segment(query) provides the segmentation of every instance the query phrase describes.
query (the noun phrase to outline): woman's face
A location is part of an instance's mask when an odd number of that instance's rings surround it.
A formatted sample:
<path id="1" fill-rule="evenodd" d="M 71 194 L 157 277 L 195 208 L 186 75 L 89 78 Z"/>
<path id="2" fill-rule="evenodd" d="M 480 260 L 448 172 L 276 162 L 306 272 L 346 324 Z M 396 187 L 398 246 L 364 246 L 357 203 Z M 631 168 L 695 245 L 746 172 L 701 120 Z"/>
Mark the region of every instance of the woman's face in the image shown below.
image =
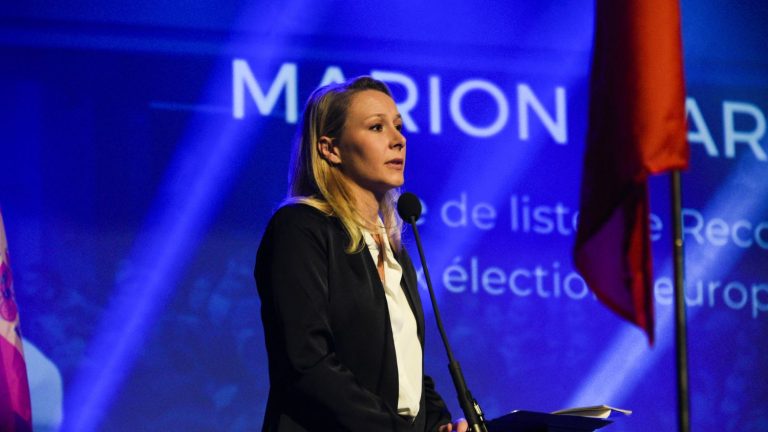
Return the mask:
<path id="1" fill-rule="evenodd" d="M 384 93 L 374 90 L 364 90 L 352 96 L 341 136 L 337 140 L 336 144 L 340 167 L 345 176 L 359 187 L 373 193 L 378 198 L 391 189 L 401 186 L 404 182 L 404 172 L 406 152 L 406 140 L 402 134 L 402 119 L 392 98 Z"/>

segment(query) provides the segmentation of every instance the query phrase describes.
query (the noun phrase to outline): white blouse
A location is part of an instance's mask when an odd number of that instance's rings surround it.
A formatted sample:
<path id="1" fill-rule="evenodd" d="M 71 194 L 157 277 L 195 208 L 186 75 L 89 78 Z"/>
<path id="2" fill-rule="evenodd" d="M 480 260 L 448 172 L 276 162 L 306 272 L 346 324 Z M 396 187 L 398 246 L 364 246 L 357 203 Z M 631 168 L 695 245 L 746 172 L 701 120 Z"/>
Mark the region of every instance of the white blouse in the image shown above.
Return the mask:
<path id="1" fill-rule="evenodd" d="M 410 307 L 406 294 L 401 286 L 402 268 L 395 258 L 392 251 L 387 234 L 382 225 L 379 232 L 385 250 L 384 259 L 384 279 L 383 283 L 390 319 L 396 354 L 399 383 L 398 414 L 405 416 L 416 417 L 419 411 L 423 379 L 422 360 L 422 349 L 418 338 L 416 319 Z M 378 246 L 372 235 L 367 230 L 362 230 L 364 239 L 375 264 L 378 264 L 380 251 Z"/>

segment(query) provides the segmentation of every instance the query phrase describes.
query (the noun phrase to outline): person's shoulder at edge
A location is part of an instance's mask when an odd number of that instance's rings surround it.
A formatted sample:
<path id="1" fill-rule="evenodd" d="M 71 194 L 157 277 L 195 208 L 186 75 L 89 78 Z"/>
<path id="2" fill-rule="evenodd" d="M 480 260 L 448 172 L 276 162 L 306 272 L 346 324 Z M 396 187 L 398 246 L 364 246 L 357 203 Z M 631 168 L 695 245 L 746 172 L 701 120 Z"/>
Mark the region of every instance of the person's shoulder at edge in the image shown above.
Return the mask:
<path id="1" fill-rule="evenodd" d="M 257 264 L 261 256 L 267 256 L 277 244 L 289 244 L 295 246 L 297 242 L 303 242 L 312 238 L 320 242 L 331 218 L 317 208 L 301 203 L 288 203 L 282 205 L 273 213 L 262 234 L 257 253 Z"/>
<path id="2" fill-rule="evenodd" d="M 292 226 L 296 227 L 311 226 L 328 223 L 330 216 L 318 209 L 308 204 L 297 202 L 283 204 L 275 211 L 270 220 L 270 225 L 281 227 L 287 227 Z"/>

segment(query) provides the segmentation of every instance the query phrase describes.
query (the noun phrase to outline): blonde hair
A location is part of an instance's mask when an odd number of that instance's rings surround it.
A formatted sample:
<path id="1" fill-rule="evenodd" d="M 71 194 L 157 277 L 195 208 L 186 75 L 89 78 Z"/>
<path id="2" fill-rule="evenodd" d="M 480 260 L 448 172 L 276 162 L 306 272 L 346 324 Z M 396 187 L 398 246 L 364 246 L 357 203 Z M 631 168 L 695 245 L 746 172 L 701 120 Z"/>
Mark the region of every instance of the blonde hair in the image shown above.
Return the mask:
<path id="1" fill-rule="evenodd" d="M 379 91 L 391 97 L 388 87 L 383 82 L 364 76 L 341 83 L 330 84 L 319 88 L 312 93 L 307 102 L 294 144 L 289 175 L 289 185 L 288 196 L 282 204 L 301 203 L 312 206 L 327 215 L 338 217 L 350 239 L 346 252 L 351 253 L 360 251 L 364 245 L 362 230 L 367 225 L 355 207 L 354 199 L 338 166 L 334 166 L 320 154 L 317 144 L 322 135 L 332 138 L 338 138 L 343 131 L 352 96 L 357 93 L 366 90 Z M 399 252 L 401 245 L 402 221 L 397 214 L 396 207 L 399 190 L 395 188 L 388 191 L 380 204 L 380 211 L 389 240 L 394 250 Z"/>

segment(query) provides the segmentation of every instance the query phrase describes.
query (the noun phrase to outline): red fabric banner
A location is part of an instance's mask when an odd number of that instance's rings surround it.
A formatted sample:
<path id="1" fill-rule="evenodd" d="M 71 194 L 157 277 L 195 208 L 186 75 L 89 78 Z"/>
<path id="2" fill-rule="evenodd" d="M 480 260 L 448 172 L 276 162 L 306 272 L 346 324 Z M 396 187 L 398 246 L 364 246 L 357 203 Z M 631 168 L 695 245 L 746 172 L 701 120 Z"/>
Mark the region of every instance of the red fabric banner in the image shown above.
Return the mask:
<path id="1" fill-rule="evenodd" d="M 590 82 L 589 120 L 581 188 L 579 224 L 574 252 L 575 265 L 593 292 L 608 307 L 646 332 L 652 345 L 654 337 L 654 318 L 647 181 L 648 176 L 666 171 L 687 168 L 689 155 L 685 114 L 685 90 L 683 70 L 679 3 L 675 0 L 596 0 L 595 31 Z"/>
<path id="2" fill-rule="evenodd" d="M 14 289 L 7 244 L 2 216 L 0 212 L 0 431 L 7 432 L 23 432 L 32 430 L 31 406 L 29 388 L 26 367 L 24 360 L 18 311 L 15 301 Z"/>

